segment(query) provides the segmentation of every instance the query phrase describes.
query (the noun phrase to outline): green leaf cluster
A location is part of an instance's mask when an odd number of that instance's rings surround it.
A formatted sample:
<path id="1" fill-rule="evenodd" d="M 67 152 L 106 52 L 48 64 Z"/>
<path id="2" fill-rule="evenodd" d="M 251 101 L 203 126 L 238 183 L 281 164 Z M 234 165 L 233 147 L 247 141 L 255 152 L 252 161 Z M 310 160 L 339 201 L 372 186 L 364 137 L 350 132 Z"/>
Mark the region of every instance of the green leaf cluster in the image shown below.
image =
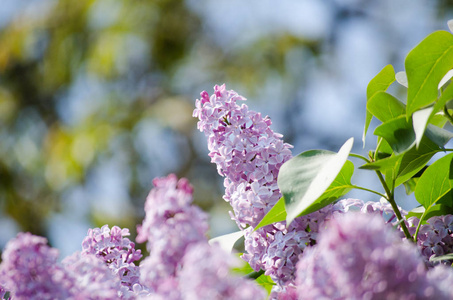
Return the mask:
<path id="1" fill-rule="evenodd" d="M 405 72 L 395 73 L 393 66 L 387 65 L 369 82 L 366 95 L 366 114 L 363 135 L 363 145 L 373 117 L 382 123 L 375 128 L 373 133 L 377 140 L 377 147 L 366 156 L 350 153 L 354 139 L 350 139 L 336 152 L 321 150 L 311 150 L 303 152 L 285 163 L 279 171 L 278 184 L 283 196 L 262 220 L 255 229 L 277 222 L 286 221 L 288 225 L 296 217 L 314 212 L 334 202 L 352 189 L 361 189 L 380 195 L 389 201 L 393 208 L 407 237 L 416 240 L 416 234 L 412 237 L 407 229 L 395 198 L 395 188 L 404 184 L 407 194 L 413 193 L 421 206 L 407 215 L 420 217 L 420 225 L 432 216 L 453 213 L 453 153 L 447 154 L 428 165 L 436 153 L 453 151 L 444 147 L 453 136 L 449 126 L 453 123 L 452 113 L 453 101 L 453 86 L 450 82 L 453 72 L 453 35 L 445 31 L 437 31 L 428 36 L 409 52 L 405 61 Z M 348 157 L 361 158 L 365 163 L 360 166 L 358 172 L 371 171 L 375 172 L 385 191 L 380 192 L 351 184 L 354 166 Z M 400 84 L 400 94 L 407 95 L 406 99 L 400 99 L 388 92 L 388 88 L 396 81 Z"/>

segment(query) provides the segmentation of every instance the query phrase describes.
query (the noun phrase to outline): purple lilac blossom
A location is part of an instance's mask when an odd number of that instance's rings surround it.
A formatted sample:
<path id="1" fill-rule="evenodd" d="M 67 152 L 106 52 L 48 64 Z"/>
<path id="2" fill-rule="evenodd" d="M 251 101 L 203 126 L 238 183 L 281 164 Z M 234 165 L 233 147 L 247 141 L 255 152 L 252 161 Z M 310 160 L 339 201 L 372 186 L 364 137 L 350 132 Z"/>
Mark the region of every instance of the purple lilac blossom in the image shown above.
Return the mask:
<path id="1" fill-rule="evenodd" d="M 57 262 L 58 256 L 58 250 L 47 245 L 47 239 L 27 233 L 19 233 L 16 237 L 8 242 L 2 254 L 2 262 L 0 265 L 0 280 L 6 290 L 10 291 L 12 299 L 30 299 L 34 298 L 47 299 L 67 299 L 71 297 L 71 289 L 73 285 L 73 280 Z"/>
<path id="2" fill-rule="evenodd" d="M 439 292 L 442 296 L 437 299 L 453 299 L 453 272 L 452 268 L 442 264 L 440 264 L 429 270 L 427 275 L 427 279 L 429 283 L 437 288 Z"/>
<path id="3" fill-rule="evenodd" d="M 81 255 L 93 254 L 107 265 L 113 273 L 119 277 L 123 285 L 127 286 L 131 290 L 133 285 L 139 283 L 140 276 L 138 267 L 133 263 L 142 257 L 141 250 L 135 250 L 135 244 L 125 237 L 130 235 L 129 229 L 122 229 L 117 226 L 113 226 L 111 230 L 108 225 L 105 225 L 100 228 L 89 229 L 87 234 L 82 243 L 82 250 Z"/>
<path id="4" fill-rule="evenodd" d="M 139 299 L 144 300 L 183 300 L 180 290 L 179 286 L 179 282 L 178 278 L 174 277 L 167 277 L 159 281 L 159 285 L 155 287 L 154 291 L 148 295 L 144 297 L 140 297 Z"/>
<path id="5" fill-rule="evenodd" d="M 200 299 L 221 300 L 256 300 L 265 299 L 266 295 L 265 291 L 255 284 L 253 281 L 247 280 L 241 277 L 232 275 L 230 271 L 231 268 L 240 266 L 240 262 L 233 256 L 225 252 L 216 245 L 210 245 L 205 242 L 200 242 L 189 247 L 183 259 L 183 267 L 180 273 L 180 288 L 184 300 L 196 300 Z"/>
<path id="6" fill-rule="evenodd" d="M 216 163 L 219 174 L 224 177 L 225 194 L 224 199 L 232 205 L 234 213 L 232 217 L 241 229 L 252 226 L 244 230 L 246 252 L 242 258 L 248 262 L 255 271 L 262 269 L 281 287 L 293 283 L 295 268 L 299 256 L 306 247 L 315 244 L 319 227 L 336 212 L 342 213 L 348 211 L 352 205 L 366 213 L 374 212 L 382 215 L 391 224 L 398 222 L 389 203 L 364 203 L 359 200 L 344 200 L 341 204 L 330 205 L 315 213 L 298 218 L 287 228 L 284 222 L 267 226 L 256 231 L 252 229 L 272 207 L 281 196 L 277 183 L 278 172 L 282 164 L 291 158 L 290 145 L 283 142 L 280 135 L 273 132 L 270 128 L 271 122 L 267 117 L 262 118 L 260 114 L 249 110 L 245 104 L 239 105 L 237 101 L 247 100 L 232 90 L 227 91 L 224 86 L 215 86 L 211 96 L 205 91 L 201 93 L 201 98 L 196 100 L 196 108 L 192 116 L 199 118 L 198 129 L 207 135 L 209 154 L 212 162 Z"/>
<path id="7" fill-rule="evenodd" d="M 429 219 L 426 224 L 420 226 L 417 243 L 425 260 L 427 265 L 431 267 L 435 264 L 429 261 L 429 259 L 434 256 L 439 256 L 451 253 L 453 253 L 453 215 L 445 215 L 443 216 L 436 216 Z M 445 264 L 452 264 L 451 260 L 440 261 Z M 414 224 L 413 229 L 418 223 L 418 218 Z"/>
<path id="8" fill-rule="evenodd" d="M 212 162 L 216 163 L 218 172 L 224 179 L 225 192 L 224 199 L 230 203 L 234 212 L 231 217 L 236 221 L 240 228 L 244 228 L 248 225 L 255 226 L 280 198 L 281 194 L 277 185 L 278 172 L 282 164 L 292 157 L 291 150 L 292 146 L 282 141 L 282 135 L 274 132 L 270 129 L 271 121 L 268 117 L 262 117 L 260 113 L 249 110 L 246 104 L 237 104 L 237 101 L 247 100 L 232 90 L 227 91 L 224 85 L 220 86 L 216 85 L 214 89 L 214 94 L 210 96 L 205 90 L 201 94 L 201 98 L 196 100 L 196 107 L 192 116 L 199 118 L 198 129 L 207 135 L 209 154 Z"/>
<path id="9" fill-rule="evenodd" d="M 108 266 L 92 254 L 81 255 L 77 252 L 72 255 L 65 258 L 62 262 L 62 264 L 67 272 L 74 278 L 74 284 L 71 291 L 73 295 L 77 295 L 76 299 L 106 299 L 104 300 L 120 298 L 125 300 L 129 297 L 124 297 L 120 294 L 121 286 L 122 286 L 119 277 L 112 273 Z"/>
<path id="10" fill-rule="evenodd" d="M 298 296 L 297 287 L 292 284 L 291 284 L 284 287 L 283 288 L 277 285 L 273 287 L 269 296 L 269 299 L 274 300 L 297 300 Z"/>
<path id="11" fill-rule="evenodd" d="M 192 197 L 193 189 L 188 180 L 183 178 L 178 180 L 174 173 L 166 177 L 153 179 L 153 183 L 155 187 L 150 191 L 145 204 L 145 211 L 146 215 L 142 225 L 137 227 L 138 235 L 136 241 L 143 242 L 147 241 L 147 248 L 151 255 L 143 260 L 140 266 L 141 274 L 141 282 L 155 290 L 161 285 L 161 281 L 174 277 L 184 255 L 187 247 L 191 244 L 201 241 L 207 241 L 206 234 L 208 227 L 206 214 L 200 209 L 192 204 Z"/>
<path id="12" fill-rule="evenodd" d="M 402 240 L 399 234 L 383 222 L 381 217 L 374 215 L 366 215 L 358 213 L 349 213 L 334 218 L 328 223 L 324 231 L 320 234 L 317 245 L 304 252 L 297 266 L 297 282 L 300 299 L 440 299 L 443 294 L 441 290 L 427 281 L 426 272 L 423 261 L 416 247 L 408 241 Z"/>
<path id="13" fill-rule="evenodd" d="M 245 231 L 245 248 L 246 252 L 242 257 L 256 271 L 262 269 L 281 287 L 294 283 L 296 266 L 300 255 L 306 247 L 316 244 L 317 237 L 320 227 L 336 213 L 344 213 L 350 210 L 360 210 L 364 205 L 361 200 L 353 199 L 343 199 L 334 204 L 305 216 L 297 218 L 287 227 L 282 223 L 276 223 L 254 231 L 250 228 Z"/>
<path id="14" fill-rule="evenodd" d="M 4 297 L 6 296 L 8 291 L 7 292 L 6 288 L 4 288 L 3 284 L 0 284 L 0 299 L 9 299 L 7 300 L 11 299 L 10 297 L 6 298 Z"/>

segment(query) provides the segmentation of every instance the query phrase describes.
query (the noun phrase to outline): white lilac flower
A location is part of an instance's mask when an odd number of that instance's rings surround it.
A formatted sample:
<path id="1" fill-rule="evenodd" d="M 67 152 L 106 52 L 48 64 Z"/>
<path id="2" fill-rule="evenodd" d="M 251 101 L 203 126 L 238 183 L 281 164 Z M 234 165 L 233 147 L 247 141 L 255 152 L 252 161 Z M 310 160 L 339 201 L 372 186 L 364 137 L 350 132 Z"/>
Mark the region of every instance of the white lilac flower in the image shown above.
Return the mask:
<path id="1" fill-rule="evenodd" d="M 196 108 L 192 116 L 199 118 L 198 129 L 207 135 L 209 154 L 212 162 L 216 163 L 218 172 L 224 179 L 225 192 L 224 199 L 230 203 L 233 209 L 232 217 L 238 224 L 240 228 L 244 228 L 248 225 L 255 226 L 282 196 L 277 185 L 278 171 L 283 163 L 292 157 L 290 149 L 292 146 L 282 141 L 282 135 L 274 132 L 270 129 L 271 121 L 268 117 L 262 117 L 260 113 L 249 110 L 247 105 L 236 103 L 246 99 L 232 90 L 226 91 L 225 85 L 219 86 L 215 85 L 214 94 L 210 96 L 206 91 L 201 93 L 201 98 L 196 100 Z"/>
<path id="2" fill-rule="evenodd" d="M 231 274 L 231 268 L 236 267 L 240 265 L 239 261 L 233 256 L 225 252 L 219 247 L 215 245 L 212 246 L 205 242 L 191 245 L 183 259 L 183 267 L 180 273 L 180 289 L 184 300 L 197 300 L 201 299 L 220 300 L 255 300 L 266 299 L 266 292 L 253 282 Z"/>
<path id="3" fill-rule="evenodd" d="M 192 204 L 192 196 L 193 190 L 187 179 L 179 179 L 173 174 L 163 178 L 158 178 L 153 181 L 155 187 L 150 191 L 145 204 L 145 211 L 146 215 L 142 225 L 137 227 L 138 235 L 136 241 L 143 242 L 147 241 L 147 248 L 151 255 L 141 262 L 140 268 L 141 272 L 141 282 L 153 289 L 157 289 L 162 285 L 161 281 L 164 281 L 175 276 L 187 248 L 190 244 L 202 241 L 206 241 L 206 234 L 208 227 L 206 214 L 200 209 Z"/>
<path id="4" fill-rule="evenodd" d="M 328 223 L 326 229 L 320 233 L 317 245 L 306 251 L 299 262 L 297 268 L 297 282 L 299 294 L 299 299 L 441 299 L 444 294 L 438 287 L 427 280 L 427 273 L 422 259 L 415 245 L 406 240 L 402 240 L 398 232 L 383 221 L 381 217 L 374 214 L 368 215 L 357 213 L 348 213 L 341 216 L 337 216 Z"/>

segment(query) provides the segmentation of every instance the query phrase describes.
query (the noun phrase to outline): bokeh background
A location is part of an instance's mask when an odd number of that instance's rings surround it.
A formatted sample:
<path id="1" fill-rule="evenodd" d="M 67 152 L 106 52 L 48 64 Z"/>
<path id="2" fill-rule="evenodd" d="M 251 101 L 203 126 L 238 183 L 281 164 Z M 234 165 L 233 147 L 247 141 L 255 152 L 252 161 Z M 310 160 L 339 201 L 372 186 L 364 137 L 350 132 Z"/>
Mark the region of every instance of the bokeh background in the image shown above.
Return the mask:
<path id="1" fill-rule="evenodd" d="M 429 0 L 185 0 L 0 0 L 0 249 L 20 230 L 48 237 L 51 245 L 60 249 L 63 256 L 78 250 L 88 228 L 107 224 L 130 228 L 134 239 L 136 226 L 144 216 L 143 206 L 153 178 L 171 173 L 188 178 L 195 186 L 195 202 L 211 215 L 211 237 L 236 230 L 227 213 L 229 207 L 222 198 L 224 183 L 209 160 L 204 134 L 198 133 L 192 113 L 195 100 L 202 90 L 212 91 L 214 84 L 224 84 L 247 97 L 249 107 L 271 117 L 274 130 L 285 135 L 285 141 L 294 145 L 294 154 L 313 148 L 336 150 L 351 136 L 355 137 L 354 152 L 366 155 L 361 139 L 365 114 L 365 95 L 367 82 L 385 65 L 393 64 L 397 72 L 403 70 L 404 56 L 431 31 L 447 28 L 447 20 L 453 17 L 453 1 Z M 353 183 L 368 187 L 378 187 L 375 177 L 362 171 Z M 356 192 L 350 195 L 368 200 L 378 200 L 375 196 Z M 411 208 L 411 200 L 401 190 L 402 205 Z M 374 140 L 369 133 L 366 149 L 374 146 Z"/>

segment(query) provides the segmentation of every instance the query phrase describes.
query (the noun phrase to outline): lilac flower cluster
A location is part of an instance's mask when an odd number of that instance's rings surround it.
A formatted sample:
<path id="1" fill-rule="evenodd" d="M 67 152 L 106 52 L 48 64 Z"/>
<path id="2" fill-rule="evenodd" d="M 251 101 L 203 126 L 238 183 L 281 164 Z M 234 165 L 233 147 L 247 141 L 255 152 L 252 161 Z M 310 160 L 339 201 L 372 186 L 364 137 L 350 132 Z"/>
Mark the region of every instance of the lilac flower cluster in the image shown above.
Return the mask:
<path id="1" fill-rule="evenodd" d="M 142 271 L 141 279 L 143 283 L 155 289 L 158 289 L 162 280 L 168 282 L 169 278 L 175 276 L 187 248 L 191 244 L 202 241 L 207 242 L 206 234 L 208 227 L 206 214 L 197 207 L 192 205 L 192 198 L 193 188 L 186 179 L 182 179 L 178 180 L 176 176 L 172 174 L 164 178 L 158 178 L 153 181 L 155 188 L 150 191 L 145 204 L 145 209 L 146 215 L 142 225 L 137 228 L 138 235 L 136 241 L 143 242 L 147 241 L 147 249 L 151 254 L 139 265 Z"/>
<path id="2" fill-rule="evenodd" d="M 417 243 L 419 246 L 428 266 L 433 266 L 433 263 L 428 260 L 434 256 L 441 256 L 449 253 L 453 253 L 453 215 L 445 215 L 443 216 L 436 216 L 429 219 L 426 224 L 420 226 Z M 451 260 L 441 261 L 446 264 L 451 264 Z M 416 219 L 413 229 L 418 223 L 418 219 Z"/>
<path id="3" fill-rule="evenodd" d="M 244 230 L 246 252 L 242 258 L 249 263 L 255 271 L 262 269 L 281 287 L 293 283 L 296 263 L 305 247 L 315 244 L 319 226 L 336 211 L 346 212 L 352 204 L 362 208 L 363 202 L 355 200 L 349 203 L 343 202 L 335 206 L 331 205 L 310 215 L 296 218 L 288 228 L 284 222 L 267 226 L 256 231 L 252 229 L 272 207 L 281 196 L 277 183 L 278 172 L 282 164 L 291 158 L 290 145 L 283 142 L 280 134 L 274 133 L 270 128 L 271 122 L 267 117 L 263 118 L 260 114 L 249 110 L 245 104 L 240 105 L 236 103 L 246 99 L 233 91 L 227 91 L 223 85 L 214 87 L 214 94 L 210 96 L 206 91 L 201 93 L 201 98 L 196 100 L 196 108 L 192 116 L 199 117 L 198 128 L 208 137 L 208 147 L 212 162 L 216 163 L 219 174 L 224 176 L 225 194 L 224 198 L 232 205 L 234 213 L 232 217 L 238 224 L 241 229 L 250 224 L 250 227 Z M 365 210 L 369 212 L 380 209 L 368 204 Z"/>
<path id="4" fill-rule="evenodd" d="M 365 213 L 374 212 L 374 208 L 379 213 L 381 212 L 378 205 L 371 203 L 364 204 L 361 200 L 353 199 L 343 199 L 318 211 L 305 216 L 296 218 L 289 226 L 285 226 L 285 223 L 276 223 L 255 231 L 251 228 L 246 230 L 245 248 L 246 252 L 242 257 L 256 271 L 261 269 L 265 270 L 265 274 L 271 276 L 274 282 L 278 283 L 277 292 L 293 284 L 294 284 L 296 265 L 305 248 L 316 244 L 316 242 L 319 230 L 324 227 L 325 222 L 337 213 L 345 213 L 351 210 L 361 210 Z"/>
<path id="5" fill-rule="evenodd" d="M 343 214 L 351 209 L 360 211 L 365 214 L 377 214 L 392 226 L 399 226 L 391 205 L 385 201 L 364 203 L 360 200 L 348 199 L 337 202 L 309 215 L 297 218 L 287 227 L 285 222 L 273 224 L 254 231 L 256 225 L 281 196 L 277 183 L 278 172 L 282 164 L 291 158 L 290 145 L 283 142 L 280 135 L 273 132 L 270 128 L 271 122 L 267 117 L 263 118 L 260 114 L 249 110 L 245 104 L 240 105 L 236 103 L 246 99 L 233 91 L 227 91 L 223 85 L 214 87 L 214 94 L 210 96 L 206 91 L 201 93 L 201 98 L 196 100 L 196 108 L 192 116 L 199 118 L 198 129 L 207 135 L 209 153 L 212 162 L 216 163 L 219 175 L 224 176 L 225 198 L 232 206 L 234 213 L 232 217 L 243 231 L 245 238 L 245 252 L 242 257 L 256 271 L 262 269 L 279 285 L 275 287 L 274 298 L 291 292 L 290 287 L 294 285 L 296 265 L 305 248 L 316 244 L 318 232 L 334 214 Z"/>
<path id="6" fill-rule="evenodd" d="M 427 273 L 422 259 L 416 247 L 408 241 L 402 240 L 399 234 L 384 223 L 380 217 L 354 213 L 349 213 L 342 216 L 337 216 L 330 221 L 324 232 L 320 234 L 317 245 L 306 250 L 297 266 L 297 284 L 299 299 L 447 299 L 451 298 L 452 292 L 442 286 L 453 285 L 453 275 L 441 271 L 432 275 Z M 440 285 L 430 278 L 442 278 Z"/>
<path id="7" fill-rule="evenodd" d="M 278 171 L 283 163 L 291 158 L 291 145 L 285 143 L 281 140 L 282 135 L 274 132 L 270 129 L 271 121 L 268 117 L 262 117 L 260 113 L 249 110 L 246 104 L 239 105 L 235 102 L 247 100 L 232 90 L 226 91 L 225 85 L 219 86 L 215 85 L 214 94 L 210 96 L 206 91 L 201 93 L 201 98 L 196 100 L 196 107 L 192 116 L 199 118 L 198 129 L 207 135 L 209 154 L 212 162 L 216 163 L 218 172 L 224 179 L 225 192 L 224 199 L 230 203 L 234 212 L 233 218 L 238 224 L 241 229 L 249 225 L 254 227 L 281 197 L 277 184 Z"/>
<path id="8" fill-rule="evenodd" d="M 62 263 L 65 268 L 71 275 L 74 279 L 74 294 L 80 299 L 112 299 L 119 298 L 118 296 L 122 286 L 120 278 L 113 273 L 105 263 L 93 254 L 89 254 L 81 255 L 79 251 L 65 258 Z M 123 299 L 128 299 L 125 297 L 120 297 Z"/>
<path id="9" fill-rule="evenodd" d="M 147 241 L 147 248 L 151 254 L 140 265 L 142 282 L 151 288 L 153 292 L 147 299 L 183 300 L 200 299 L 229 299 L 233 300 L 264 299 L 265 295 L 255 284 L 241 278 L 232 277 L 229 272 L 231 256 L 217 248 L 211 248 L 206 239 L 207 223 L 207 217 L 199 208 L 192 205 L 192 187 L 186 179 L 177 179 L 174 174 L 163 178 L 153 180 L 155 187 L 150 193 L 145 204 L 146 215 L 142 225 L 138 227 L 137 241 L 143 242 Z"/>
<path id="10" fill-rule="evenodd" d="M 108 225 L 105 225 L 100 228 L 89 229 L 87 235 L 82 243 L 82 256 L 92 254 L 104 262 L 110 269 L 113 273 L 118 275 L 121 281 L 122 285 L 127 286 L 130 290 L 136 284 L 138 284 L 140 275 L 138 267 L 133 263 L 142 257 L 141 250 L 135 250 L 135 244 L 127 238 L 130 234 L 128 229 L 122 229 L 117 226 L 113 226 L 111 230 Z"/>
<path id="11" fill-rule="evenodd" d="M 265 269 L 267 275 L 271 275 L 273 279 L 281 285 L 292 279 L 298 256 L 306 245 L 310 243 L 311 237 L 305 230 L 309 224 L 316 227 L 314 218 L 299 218 L 294 221 L 290 228 L 286 228 L 285 223 L 279 223 L 265 227 L 254 232 L 253 228 L 275 204 L 281 196 L 277 183 L 278 172 L 282 164 L 292 157 L 290 150 L 292 146 L 281 141 L 282 135 L 273 132 L 270 127 L 272 121 L 267 117 L 262 117 L 260 113 L 249 110 L 246 104 L 239 105 L 236 101 L 242 101 L 246 99 L 233 91 L 227 91 L 224 85 L 220 86 L 216 85 L 211 96 L 205 91 L 201 93 L 201 98 L 196 100 L 196 108 L 192 116 L 199 118 L 198 127 L 207 136 L 209 153 L 212 162 L 216 164 L 219 175 L 224 176 L 225 195 L 224 199 L 230 203 L 233 209 L 232 219 L 236 221 L 240 229 L 244 229 L 247 225 L 252 226 L 244 230 L 246 252 L 242 258 L 251 264 L 253 270 Z"/>
<path id="12" fill-rule="evenodd" d="M 214 300 L 233 299 L 237 300 L 258 299 L 265 299 L 266 295 L 264 291 L 260 289 L 251 281 L 245 280 L 240 277 L 230 275 L 230 268 L 240 266 L 239 260 L 225 252 L 216 245 L 211 246 L 206 243 L 199 243 L 190 246 L 183 260 L 184 267 L 181 271 L 180 276 L 180 290 L 186 300 L 210 299 Z M 211 267 L 216 265 L 216 269 Z"/>
<path id="13" fill-rule="evenodd" d="M 47 246 L 47 239 L 27 233 L 19 233 L 17 237 L 9 241 L 2 255 L 2 262 L 0 266 L 0 282 L 4 283 L 4 291 L 8 290 L 11 294 L 11 299 L 115 299 L 119 298 L 121 283 L 118 277 L 113 275 L 109 268 L 92 254 L 81 256 L 77 253 L 65 259 L 62 263 L 58 263 L 58 250 Z"/>
<path id="14" fill-rule="evenodd" d="M 155 188 L 150 192 L 145 206 L 146 216 L 142 225 L 138 227 L 139 235 L 137 239 L 142 242 L 146 241 L 150 255 L 138 267 L 133 263 L 142 257 L 141 253 L 128 238 L 129 230 L 115 226 L 110 229 L 107 225 L 100 228 L 89 229 L 87 235 L 82 244 L 82 250 L 58 262 L 58 250 L 47 246 L 47 239 L 22 232 L 7 244 L 0 265 L 0 294 L 2 299 L 8 291 L 13 299 L 126 299 L 175 300 L 208 299 L 251 300 L 265 298 L 265 292 L 253 282 L 230 274 L 230 269 L 234 264 L 232 257 L 215 246 L 211 247 L 205 236 L 207 229 L 206 215 L 197 207 L 192 205 L 192 187 L 186 179 L 178 180 L 174 174 L 164 178 L 154 179 Z"/>
<path id="15" fill-rule="evenodd" d="M 65 287 L 66 285 L 71 286 L 72 284 L 71 279 L 65 273 L 63 268 L 57 263 L 58 255 L 58 250 L 47 246 L 47 240 L 42 237 L 35 236 L 29 233 L 19 233 L 16 238 L 9 241 L 2 255 L 2 262 L 0 266 L 0 280 L 8 291 L 10 291 L 14 299 L 29 299 L 39 295 L 49 298 L 54 295 L 58 298 L 69 298 L 71 295 Z"/>

